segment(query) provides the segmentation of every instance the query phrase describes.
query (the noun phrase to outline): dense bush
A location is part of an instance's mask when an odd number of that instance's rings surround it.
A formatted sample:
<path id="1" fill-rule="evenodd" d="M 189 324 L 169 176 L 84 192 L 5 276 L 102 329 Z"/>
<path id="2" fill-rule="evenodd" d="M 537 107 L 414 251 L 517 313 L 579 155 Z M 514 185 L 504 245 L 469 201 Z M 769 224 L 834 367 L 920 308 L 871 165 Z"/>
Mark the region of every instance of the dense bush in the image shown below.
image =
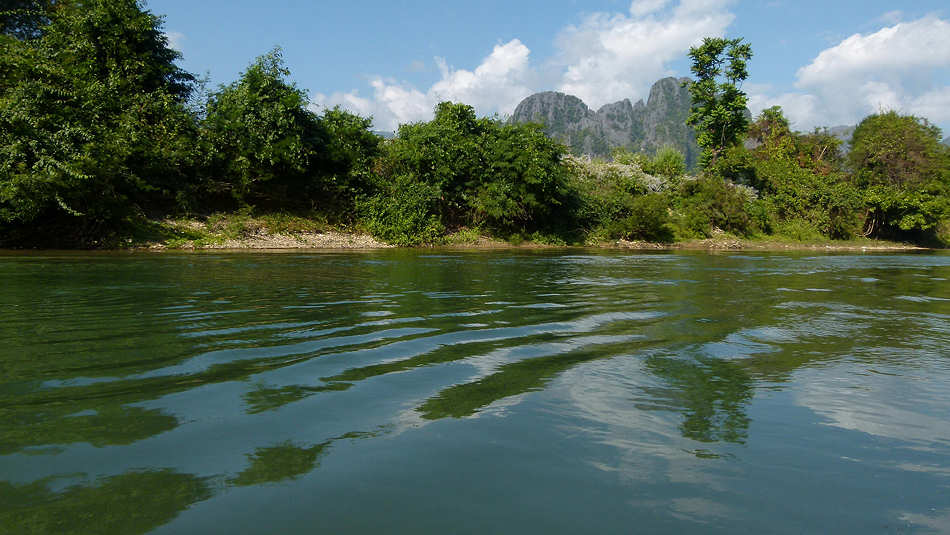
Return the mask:
<path id="1" fill-rule="evenodd" d="M 660 193 L 652 193 L 643 195 L 628 197 L 625 201 L 624 215 L 607 223 L 608 237 L 630 240 L 643 240 L 657 242 L 671 242 L 674 236 L 670 214 L 670 203 L 667 195 Z"/>
<path id="2" fill-rule="evenodd" d="M 753 199 L 751 191 L 726 181 L 716 176 L 706 174 L 694 180 L 684 181 L 677 190 L 677 199 L 675 203 L 677 212 L 677 229 L 682 237 L 708 237 L 716 229 L 739 235 L 749 235 L 755 232 L 750 204 Z"/>
<path id="3" fill-rule="evenodd" d="M 579 202 L 576 214 L 580 224 L 589 229 L 603 227 L 626 216 L 630 199 L 650 191 L 650 178 L 643 172 L 638 164 L 624 158 L 615 158 L 614 162 L 608 162 L 575 157 L 569 157 L 565 161 L 569 171 L 571 188 L 577 192 Z"/>
<path id="4" fill-rule="evenodd" d="M 438 216 L 439 198 L 437 188 L 410 175 L 398 175 L 388 186 L 371 196 L 364 198 L 358 205 L 367 229 L 375 236 L 395 245 L 408 246 L 436 242 L 445 230 Z"/>
<path id="5" fill-rule="evenodd" d="M 477 118 L 473 108 L 467 105 L 444 102 L 437 105 L 434 120 L 401 126 L 395 139 L 384 146 L 382 159 L 376 166 L 382 188 L 400 176 L 411 176 L 429 186 L 438 193 L 439 203 L 438 213 L 443 224 L 450 227 L 469 226 L 482 226 L 503 232 L 532 231 L 547 228 L 557 223 L 555 215 L 570 213 L 571 193 L 567 184 L 567 170 L 560 162 L 566 148 L 544 135 L 536 125 L 508 125 L 489 118 Z"/>

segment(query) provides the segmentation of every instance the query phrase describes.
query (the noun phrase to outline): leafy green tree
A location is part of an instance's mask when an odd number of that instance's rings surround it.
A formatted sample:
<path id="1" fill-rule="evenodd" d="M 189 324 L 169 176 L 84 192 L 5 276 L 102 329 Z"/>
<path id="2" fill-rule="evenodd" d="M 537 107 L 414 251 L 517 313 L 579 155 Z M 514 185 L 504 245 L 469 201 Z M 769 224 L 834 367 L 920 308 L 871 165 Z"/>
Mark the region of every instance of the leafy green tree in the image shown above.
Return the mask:
<path id="1" fill-rule="evenodd" d="M 539 125 L 527 124 L 502 124 L 491 120 L 482 141 L 487 168 L 483 172 L 483 179 L 475 185 L 474 198 L 470 205 L 473 209 L 475 218 L 495 227 L 508 230 L 523 230 L 549 227 L 555 223 L 554 218 L 561 217 L 563 221 L 570 210 L 570 192 L 567 186 L 566 168 L 560 162 L 566 150 L 560 143 L 546 136 Z"/>
<path id="2" fill-rule="evenodd" d="M 442 220 L 450 225 L 472 224 L 470 206 L 471 194 L 482 177 L 481 172 L 487 167 L 483 159 L 481 139 L 488 125 L 476 117 L 474 108 L 460 103 L 443 102 L 438 104 L 432 121 L 400 125 L 396 138 L 387 147 L 385 161 L 379 170 L 385 179 L 390 180 L 398 175 L 411 175 L 435 187 L 441 200 Z"/>
<path id="3" fill-rule="evenodd" d="M 326 132 L 327 142 L 319 171 L 322 175 L 320 182 L 322 187 L 315 202 L 319 202 L 326 211 L 333 211 L 342 216 L 348 212 L 352 215 L 354 207 L 353 201 L 361 195 L 371 192 L 375 181 L 372 176 L 372 167 L 376 158 L 381 155 L 382 138 L 371 131 L 372 119 L 359 116 L 336 107 L 324 111 L 320 118 L 321 123 Z"/>
<path id="4" fill-rule="evenodd" d="M 944 164 L 945 148 L 940 145 L 941 130 L 920 117 L 901 115 L 893 111 L 867 116 L 856 128 L 853 134 L 849 160 L 854 169 L 856 181 L 861 185 L 883 185 L 901 188 L 918 186 L 933 180 Z"/>
<path id="5" fill-rule="evenodd" d="M 317 115 L 307 108 L 308 100 L 305 92 L 286 79 L 290 73 L 283 63 L 281 50 L 277 48 L 255 60 L 237 81 L 222 87 L 210 96 L 203 128 L 209 147 L 209 161 L 212 175 L 206 185 L 210 193 L 227 193 L 240 203 L 259 202 L 278 204 L 309 197 L 303 194 L 315 179 L 315 169 L 328 144 L 327 134 Z"/>
<path id="6" fill-rule="evenodd" d="M 865 190 L 868 213 L 865 229 L 866 234 L 910 238 L 932 233 L 942 220 L 950 217 L 950 150 L 940 144 L 941 130 L 919 117 L 901 115 L 893 111 L 868 116 L 857 127 L 852 138 L 852 149 L 848 157 L 854 172 L 854 183 Z"/>
<path id="7" fill-rule="evenodd" d="M 146 11 L 134 0 L 58 1 L 42 15 L 49 22 L 39 29 L 35 38 L 21 40 L 9 34 L 0 34 L 4 52 L 0 57 L 0 223 L 28 225 L 39 220 L 48 228 L 64 225 L 72 239 L 82 239 L 147 206 L 168 205 L 173 202 L 190 166 L 194 125 L 183 105 L 191 90 L 193 77 L 174 65 L 180 55 L 169 47 L 161 28 L 161 19 Z"/>
<path id="8" fill-rule="evenodd" d="M 749 128 L 750 138 L 758 144 L 752 152 L 752 184 L 766 200 L 778 223 L 799 222 L 830 238 L 851 238 L 859 231 L 860 221 L 861 197 L 857 189 L 845 181 L 845 176 L 841 169 L 840 141 L 826 132 L 817 130 L 809 135 L 793 132 L 780 107 L 775 106 L 762 111 Z"/>
<path id="9" fill-rule="evenodd" d="M 432 187 L 439 200 L 438 209 L 441 221 L 446 226 L 483 225 L 506 231 L 536 230 L 553 224 L 558 211 L 570 202 L 566 170 L 560 161 L 566 150 L 560 143 L 545 136 L 539 126 L 526 124 L 509 125 L 489 118 L 477 118 L 473 107 L 458 103 L 443 102 L 436 106 L 434 120 L 400 126 L 397 138 L 385 145 L 385 154 L 376 167 L 385 189 L 399 177 L 412 177 Z"/>
<path id="10" fill-rule="evenodd" d="M 748 76 L 747 63 L 752 55 L 751 46 L 740 39 L 705 38 L 699 47 L 692 47 L 689 52 L 692 63 L 691 70 L 696 77 L 695 81 L 686 83 L 692 98 L 691 112 L 686 122 L 697 129 L 697 142 L 702 149 L 701 164 L 704 168 L 711 164 L 727 149 L 740 143 L 748 124 L 746 107 L 747 98 L 740 85 Z"/>

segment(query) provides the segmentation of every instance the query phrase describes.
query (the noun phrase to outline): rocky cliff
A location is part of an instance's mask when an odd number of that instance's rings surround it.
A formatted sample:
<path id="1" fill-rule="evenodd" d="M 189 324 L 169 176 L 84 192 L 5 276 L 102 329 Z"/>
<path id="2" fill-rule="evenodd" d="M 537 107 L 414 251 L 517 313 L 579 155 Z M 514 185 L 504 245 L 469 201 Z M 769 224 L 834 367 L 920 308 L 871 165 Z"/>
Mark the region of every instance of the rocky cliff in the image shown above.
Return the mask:
<path id="1" fill-rule="evenodd" d="M 694 167 L 700 154 L 693 129 L 685 124 L 691 104 L 689 92 L 682 84 L 688 79 L 664 78 L 654 84 L 645 103 L 641 100 L 633 105 L 628 99 L 605 105 L 595 112 L 577 97 L 555 92 L 543 92 L 529 96 L 518 105 L 511 118 L 512 122 L 537 122 L 543 124 L 548 134 L 563 141 L 576 153 L 607 157 L 615 147 L 624 147 L 636 152 L 655 153 L 657 149 L 668 144 L 682 151 L 690 168 Z"/>

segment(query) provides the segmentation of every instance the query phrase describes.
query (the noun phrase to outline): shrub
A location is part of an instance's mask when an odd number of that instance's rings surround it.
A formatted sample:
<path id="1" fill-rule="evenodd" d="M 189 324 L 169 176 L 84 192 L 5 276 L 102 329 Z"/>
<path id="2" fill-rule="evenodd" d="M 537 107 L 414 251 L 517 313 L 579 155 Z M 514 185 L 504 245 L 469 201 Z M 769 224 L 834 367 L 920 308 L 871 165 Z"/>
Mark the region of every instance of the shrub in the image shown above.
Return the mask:
<path id="1" fill-rule="evenodd" d="M 669 210 L 669 200 L 665 194 L 653 193 L 630 198 L 626 202 L 627 215 L 608 224 L 608 233 L 611 238 L 630 239 L 636 239 L 659 242 L 667 242 L 672 241 L 673 235 Z"/>
<path id="2" fill-rule="evenodd" d="M 373 235 L 394 245 L 409 246 L 435 242 L 440 238 L 444 230 L 437 213 L 439 196 L 435 187 L 420 181 L 409 175 L 398 175 L 390 187 L 372 196 L 364 198 L 359 204 L 360 211 L 369 230 Z"/>
<path id="3" fill-rule="evenodd" d="M 695 180 L 685 181 L 679 189 L 679 211 L 678 224 L 681 235 L 692 236 L 709 236 L 714 228 L 740 235 L 748 235 L 754 230 L 748 207 L 750 200 L 746 191 L 717 177 L 705 175 Z"/>
<path id="4" fill-rule="evenodd" d="M 660 148 L 650 162 L 645 171 L 651 174 L 665 178 L 670 181 L 674 180 L 686 174 L 687 167 L 684 155 L 678 150 L 671 146 L 667 145 Z"/>
<path id="5" fill-rule="evenodd" d="M 783 221 L 776 225 L 775 230 L 775 234 L 792 239 L 792 240 L 805 242 L 812 241 L 819 241 L 823 238 L 823 234 L 820 228 L 814 222 L 804 219 L 796 218 L 789 220 Z"/>

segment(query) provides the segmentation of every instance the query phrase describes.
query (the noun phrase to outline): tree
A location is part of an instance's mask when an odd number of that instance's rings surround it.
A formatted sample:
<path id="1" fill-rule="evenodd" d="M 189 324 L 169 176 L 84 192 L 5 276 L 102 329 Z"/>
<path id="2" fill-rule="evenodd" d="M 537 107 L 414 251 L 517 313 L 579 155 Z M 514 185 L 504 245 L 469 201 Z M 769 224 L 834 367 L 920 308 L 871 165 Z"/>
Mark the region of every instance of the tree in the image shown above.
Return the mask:
<path id="1" fill-rule="evenodd" d="M 776 106 L 763 110 L 749 128 L 750 138 L 758 144 L 753 150 L 753 185 L 768 202 L 780 221 L 804 224 L 830 238 L 851 238 L 858 232 L 861 221 L 861 197 L 856 188 L 845 182 L 841 166 L 840 141 L 824 131 L 818 130 L 810 134 L 793 133 L 780 107 Z"/>
<path id="2" fill-rule="evenodd" d="M 856 128 L 852 137 L 852 148 L 849 154 L 849 160 L 855 171 L 856 182 L 864 186 L 879 185 L 894 186 L 899 188 L 919 186 L 932 180 L 943 163 L 942 156 L 947 152 L 940 142 L 941 130 L 922 118 L 901 115 L 894 111 L 867 116 Z"/>
<path id="3" fill-rule="evenodd" d="M 327 135 L 327 144 L 325 154 L 321 160 L 322 186 L 320 193 L 324 206 L 341 215 L 352 215 L 354 206 L 353 202 L 356 197 L 370 192 L 374 181 L 371 176 L 373 161 L 380 155 L 382 138 L 371 131 L 372 119 L 361 117 L 337 107 L 325 110 L 319 118 Z"/>
<path id="4" fill-rule="evenodd" d="M 10 35 L 19 39 L 30 39 L 39 37 L 42 27 L 49 23 L 48 12 L 56 2 L 52 0 L 0 0 L 0 33 Z"/>
<path id="5" fill-rule="evenodd" d="M 691 70 L 698 79 L 686 83 L 692 98 L 691 112 L 686 123 L 697 128 L 697 142 L 703 150 L 700 163 L 704 168 L 711 164 L 727 149 L 740 143 L 748 124 L 746 94 L 740 90 L 741 84 L 748 76 L 747 62 L 752 56 L 751 45 L 742 43 L 742 39 L 705 38 L 701 46 L 690 48 L 689 55 L 692 61 Z"/>
<path id="6" fill-rule="evenodd" d="M 393 182 L 399 177 L 411 177 L 432 187 L 438 197 L 441 220 L 446 226 L 483 225 L 506 231 L 534 230 L 551 223 L 556 209 L 568 202 L 566 170 L 560 161 L 566 149 L 558 142 L 547 137 L 539 125 L 527 124 L 509 125 L 490 118 L 477 118 L 473 107 L 458 103 L 444 102 L 437 105 L 433 121 L 400 126 L 397 138 L 387 145 L 378 170 L 383 180 Z"/>
<path id="7" fill-rule="evenodd" d="M 226 193 L 241 203 L 250 201 L 281 202 L 305 200 L 309 195 L 302 195 L 317 177 L 316 164 L 327 146 L 327 135 L 316 114 L 307 109 L 308 100 L 305 92 L 285 79 L 290 73 L 284 65 L 280 49 L 277 48 L 255 60 L 237 81 L 222 87 L 210 97 L 203 126 L 204 135 L 209 139 L 209 153 L 211 177 L 206 186 L 210 193 Z"/>
<path id="8" fill-rule="evenodd" d="M 0 59 L 0 222 L 25 225 L 42 218 L 45 223 L 61 222 L 72 232 L 84 233 L 87 229 L 109 225 L 146 205 L 172 202 L 183 181 L 192 149 L 193 124 L 184 107 L 194 77 L 174 65 L 180 54 L 170 48 L 161 29 L 161 19 L 144 10 L 136 0 L 52 1 L 39 19 L 44 23 L 27 40 L 0 33 L 4 52 Z"/>
<path id="9" fill-rule="evenodd" d="M 902 115 L 890 111 L 866 117 L 856 128 L 852 138 L 852 149 L 848 156 L 854 172 L 854 183 L 865 190 L 868 213 L 865 229 L 865 234 L 905 237 L 909 234 L 931 233 L 941 220 L 950 216 L 950 150 L 940 144 L 941 130 L 920 117 Z"/>

